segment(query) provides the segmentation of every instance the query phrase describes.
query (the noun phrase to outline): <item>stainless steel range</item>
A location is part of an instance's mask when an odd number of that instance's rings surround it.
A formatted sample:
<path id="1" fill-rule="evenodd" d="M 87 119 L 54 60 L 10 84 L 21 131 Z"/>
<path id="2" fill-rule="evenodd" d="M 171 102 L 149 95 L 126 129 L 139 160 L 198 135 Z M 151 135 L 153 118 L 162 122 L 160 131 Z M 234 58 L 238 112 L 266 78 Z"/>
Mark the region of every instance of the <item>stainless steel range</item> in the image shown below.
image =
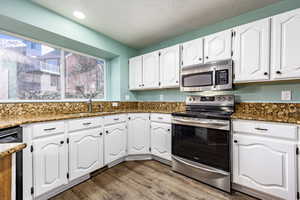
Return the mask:
<path id="1" fill-rule="evenodd" d="M 186 111 L 182 112 L 172 113 L 172 170 L 193 178 L 220 189 L 227 192 L 231 192 L 230 155 L 230 116 L 234 110 L 234 95 L 222 95 L 220 96 L 189 96 L 186 100 Z"/>

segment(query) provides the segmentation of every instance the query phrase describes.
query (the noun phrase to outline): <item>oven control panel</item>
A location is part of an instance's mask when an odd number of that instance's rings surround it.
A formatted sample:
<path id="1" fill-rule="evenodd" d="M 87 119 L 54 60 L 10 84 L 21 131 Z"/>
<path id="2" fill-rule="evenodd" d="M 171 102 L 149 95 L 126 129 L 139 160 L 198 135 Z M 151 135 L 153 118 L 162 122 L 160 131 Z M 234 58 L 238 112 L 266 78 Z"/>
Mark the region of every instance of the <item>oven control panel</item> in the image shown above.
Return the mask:
<path id="1" fill-rule="evenodd" d="M 218 95 L 214 96 L 187 96 L 186 99 L 186 104 L 189 105 L 212 105 L 229 106 L 233 106 L 234 104 L 234 95 Z"/>

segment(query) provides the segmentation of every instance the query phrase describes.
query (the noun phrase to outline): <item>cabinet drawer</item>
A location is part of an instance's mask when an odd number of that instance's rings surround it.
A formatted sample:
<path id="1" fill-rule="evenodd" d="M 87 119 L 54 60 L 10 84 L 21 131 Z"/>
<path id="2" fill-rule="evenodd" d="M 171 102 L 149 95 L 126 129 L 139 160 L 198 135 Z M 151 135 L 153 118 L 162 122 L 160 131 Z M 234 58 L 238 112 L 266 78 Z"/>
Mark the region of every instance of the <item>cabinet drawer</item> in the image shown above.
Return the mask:
<path id="1" fill-rule="evenodd" d="M 102 118 L 98 117 L 99 118 L 89 118 L 77 119 L 68 121 L 68 129 L 69 131 L 73 131 L 85 129 L 89 128 L 98 127 L 102 125 Z"/>
<path id="2" fill-rule="evenodd" d="M 160 122 L 167 123 L 171 123 L 171 115 L 169 114 L 163 114 L 153 113 L 155 114 L 151 114 L 151 121 Z"/>
<path id="3" fill-rule="evenodd" d="M 50 135 L 55 134 L 63 134 L 65 131 L 65 125 L 64 121 L 57 121 L 55 122 L 50 122 L 33 125 L 33 138 L 36 138 Z"/>
<path id="4" fill-rule="evenodd" d="M 105 116 L 104 119 L 104 125 L 106 125 L 104 126 L 118 123 L 125 122 L 127 120 L 127 116 L 126 114 L 123 114 L 119 115 L 115 115 Z"/>
<path id="5" fill-rule="evenodd" d="M 297 126 L 295 125 L 284 124 L 278 123 L 273 123 L 254 121 L 247 121 L 240 120 L 236 121 L 233 121 L 233 131 L 236 132 L 243 133 L 247 133 L 261 135 L 269 137 L 279 138 L 295 140 L 297 139 Z"/>

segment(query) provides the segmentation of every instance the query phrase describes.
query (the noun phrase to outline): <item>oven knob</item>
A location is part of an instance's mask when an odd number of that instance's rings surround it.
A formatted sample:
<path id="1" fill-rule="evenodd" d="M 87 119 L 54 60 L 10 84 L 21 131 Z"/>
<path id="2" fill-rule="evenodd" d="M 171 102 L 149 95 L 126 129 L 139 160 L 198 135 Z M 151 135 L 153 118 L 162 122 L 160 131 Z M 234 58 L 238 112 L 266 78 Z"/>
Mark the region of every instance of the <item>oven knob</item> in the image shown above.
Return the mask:
<path id="1" fill-rule="evenodd" d="M 193 99 L 191 98 L 189 98 L 189 100 L 191 103 Z"/>

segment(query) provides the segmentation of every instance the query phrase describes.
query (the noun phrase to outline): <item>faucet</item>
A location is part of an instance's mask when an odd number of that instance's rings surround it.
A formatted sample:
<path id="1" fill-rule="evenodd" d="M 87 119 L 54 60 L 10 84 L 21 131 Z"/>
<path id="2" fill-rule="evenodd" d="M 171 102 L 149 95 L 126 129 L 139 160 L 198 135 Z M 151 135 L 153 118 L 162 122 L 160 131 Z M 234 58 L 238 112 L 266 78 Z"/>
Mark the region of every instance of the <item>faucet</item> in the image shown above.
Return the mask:
<path id="1" fill-rule="evenodd" d="M 92 97 L 90 96 L 87 103 L 88 105 L 88 112 L 91 113 L 93 112 Z"/>

